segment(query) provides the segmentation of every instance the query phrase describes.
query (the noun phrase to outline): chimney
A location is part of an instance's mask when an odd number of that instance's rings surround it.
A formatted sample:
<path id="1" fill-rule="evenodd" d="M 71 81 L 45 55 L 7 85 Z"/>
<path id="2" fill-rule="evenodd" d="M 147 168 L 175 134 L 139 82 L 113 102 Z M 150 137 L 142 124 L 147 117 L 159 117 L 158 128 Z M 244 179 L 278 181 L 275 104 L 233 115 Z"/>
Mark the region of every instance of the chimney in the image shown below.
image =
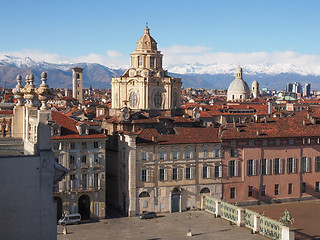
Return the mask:
<path id="1" fill-rule="evenodd" d="M 268 102 L 268 114 L 272 114 L 273 105 L 272 102 Z"/>
<path id="2" fill-rule="evenodd" d="M 306 121 L 304 119 L 302 123 L 304 125 L 306 125 Z"/>
<path id="3" fill-rule="evenodd" d="M 257 137 L 258 136 L 260 135 L 260 134 L 258 130 L 256 132 Z"/>
<path id="4" fill-rule="evenodd" d="M 152 136 L 152 141 L 154 142 L 158 142 L 158 137 L 156 136 Z"/>

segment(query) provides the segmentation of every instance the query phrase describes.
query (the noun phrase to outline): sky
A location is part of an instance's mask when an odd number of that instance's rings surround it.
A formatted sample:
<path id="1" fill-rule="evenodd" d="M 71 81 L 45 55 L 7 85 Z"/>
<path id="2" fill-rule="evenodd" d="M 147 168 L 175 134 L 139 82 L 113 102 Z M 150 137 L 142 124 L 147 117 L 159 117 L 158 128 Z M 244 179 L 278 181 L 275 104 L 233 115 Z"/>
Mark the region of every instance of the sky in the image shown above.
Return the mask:
<path id="1" fill-rule="evenodd" d="M 141 0 L 129 1 L 96 1 L 68 0 L 44 1 L 20 1 L 2 1 L 0 9 L 0 54 L 6 54 L 19 57 L 29 57 L 35 60 L 60 63 L 65 62 L 95 62 L 110 66 L 128 66 L 130 61 L 129 54 L 136 49 L 136 43 L 143 34 L 147 21 L 151 34 L 158 43 L 158 48 L 164 55 L 164 65 L 181 64 L 210 64 L 214 63 L 235 64 L 266 64 L 289 63 L 300 65 L 320 65 L 320 13 L 320 0 L 276 0 L 222 0 L 200 0 L 196 1 L 180 0 L 145 1 Z"/>

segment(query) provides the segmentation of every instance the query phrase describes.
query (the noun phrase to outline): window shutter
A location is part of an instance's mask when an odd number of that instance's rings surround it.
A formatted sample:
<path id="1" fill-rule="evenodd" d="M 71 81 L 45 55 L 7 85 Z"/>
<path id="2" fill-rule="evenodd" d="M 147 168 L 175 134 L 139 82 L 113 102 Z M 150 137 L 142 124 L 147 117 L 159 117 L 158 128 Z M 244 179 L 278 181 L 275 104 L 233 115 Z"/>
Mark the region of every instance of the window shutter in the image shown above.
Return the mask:
<path id="1" fill-rule="evenodd" d="M 271 170 L 272 168 L 272 173 L 270 174 L 277 174 L 275 170 L 276 163 L 277 159 L 272 159 L 272 166 Z"/>
<path id="2" fill-rule="evenodd" d="M 250 176 L 249 168 L 250 162 L 250 160 L 247 160 L 246 163 L 246 171 L 247 169 L 246 173 L 247 171 L 247 176 Z"/>
<path id="3" fill-rule="evenodd" d="M 164 160 L 168 159 L 167 158 L 167 152 L 165 152 L 164 155 Z"/>
<path id="4" fill-rule="evenodd" d="M 185 166 L 184 171 L 184 179 L 186 179 L 187 173 L 187 168 Z"/>
<path id="5" fill-rule="evenodd" d="M 193 179 L 194 167 L 190 167 L 190 179 Z"/>
<path id="6" fill-rule="evenodd" d="M 293 158 L 293 163 L 292 170 L 293 168 L 293 173 L 296 173 L 297 169 L 297 162 L 298 162 L 296 158 Z"/>
<path id="7" fill-rule="evenodd" d="M 256 172 L 257 164 L 257 160 L 253 160 L 253 163 L 252 161 L 253 167 L 252 165 L 253 169 L 253 175 L 257 175 L 257 170 Z"/>
<path id="8" fill-rule="evenodd" d="M 180 168 L 177 168 L 177 180 L 180 180 Z"/>
<path id="9" fill-rule="evenodd" d="M 231 161 L 229 161 L 228 164 L 228 173 L 227 171 L 229 178 L 231 175 Z"/>
<path id="10" fill-rule="evenodd" d="M 220 165 L 219 168 L 219 176 L 221 179 L 222 175 L 222 165 Z"/>
<path id="11" fill-rule="evenodd" d="M 165 167 L 164 172 L 164 181 L 167 181 L 167 169 Z"/>
<path id="12" fill-rule="evenodd" d="M 235 166 L 234 164 L 235 167 L 234 172 L 234 176 L 239 176 L 239 161 L 237 160 L 235 160 Z"/>
<path id="13" fill-rule="evenodd" d="M 140 155 L 141 160 L 143 160 L 143 156 L 144 158 L 143 154 L 145 153 L 141 152 Z"/>
<path id="14" fill-rule="evenodd" d="M 143 170 L 140 170 L 140 180 L 142 183 L 143 179 L 142 181 Z"/>
<path id="15" fill-rule="evenodd" d="M 287 163 L 286 165 L 287 173 L 289 173 L 289 159 L 288 158 L 286 159 Z"/>
<path id="16" fill-rule="evenodd" d="M 150 180 L 150 171 L 148 168 L 146 171 L 146 181 L 149 182 Z"/>
<path id="17" fill-rule="evenodd" d="M 194 151 L 190 150 L 190 158 L 193 158 L 193 152 Z"/>
<path id="18" fill-rule="evenodd" d="M 271 159 L 267 159 L 266 162 L 267 166 L 265 167 L 267 167 L 266 172 L 267 170 L 267 174 L 271 174 L 271 171 L 272 163 Z"/>
<path id="19" fill-rule="evenodd" d="M 150 156 L 150 153 L 148 152 L 146 152 L 146 160 L 149 160 Z"/>
<path id="20" fill-rule="evenodd" d="M 207 178 L 210 178 L 210 166 L 207 166 Z"/>
<path id="21" fill-rule="evenodd" d="M 177 159 L 180 159 L 180 151 L 178 149 L 177 154 Z"/>
<path id="22" fill-rule="evenodd" d="M 283 174 L 284 172 L 284 167 L 283 169 L 284 163 L 284 159 L 279 159 L 279 174 Z"/>
<path id="23" fill-rule="evenodd" d="M 310 162 L 311 158 L 309 157 L 307 157 L 306 160 L 306 172 L 310 172 Z"/>

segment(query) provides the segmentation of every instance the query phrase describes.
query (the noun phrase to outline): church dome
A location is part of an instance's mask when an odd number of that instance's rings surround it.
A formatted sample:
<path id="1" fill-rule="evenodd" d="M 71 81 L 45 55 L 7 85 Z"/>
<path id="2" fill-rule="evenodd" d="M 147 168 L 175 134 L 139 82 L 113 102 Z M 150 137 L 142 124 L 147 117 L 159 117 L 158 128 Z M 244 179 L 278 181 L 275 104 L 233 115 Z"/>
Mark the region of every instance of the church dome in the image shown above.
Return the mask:
<path id="1" fill-rule="evenodd" d="M 250 89 L 246 82 L 242 79 L 242 68 L 240 67 L 239 66 L 236 70 L 236 77 L 234 81 L 232 81 L 228 88 L 227 93 L 227 100 L 230 101 L 244 101 L 248 99 L 250 94 Z"/>
<path id="2" fill-rule="evenodd" d="M 228 92 L 232 92 L 236 93 L 234 92 L 241 93 L 248 93 L 249 95 L 250 91 L 250 90 L 246 82 L 242 79 L 240 79 L 236 78 L 229 86 L 228 88 Z"/>
<path id="3" fill-rule="evenodd" d="M 149 32 L 150 29 L 147 26 L 144 31 L 144 35 L 141 37 L 137 43 L 137 51 L 142 50 L 142 51 L 146 50 L 157 51 L 157 43 L 151 36 Z"/>

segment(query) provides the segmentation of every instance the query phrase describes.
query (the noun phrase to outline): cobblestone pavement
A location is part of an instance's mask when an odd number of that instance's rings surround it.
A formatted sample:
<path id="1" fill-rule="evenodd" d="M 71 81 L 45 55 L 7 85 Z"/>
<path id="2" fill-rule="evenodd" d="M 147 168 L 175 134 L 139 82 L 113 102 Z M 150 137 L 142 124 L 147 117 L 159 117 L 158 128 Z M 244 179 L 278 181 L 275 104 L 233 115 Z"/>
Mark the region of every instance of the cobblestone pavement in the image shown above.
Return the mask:
<path id="1" fill-rule="evenodd" d="M 104 219 L 99 222 L 89 223 L 84 223 L 76 225 L 67 225 L 68 233 L 67 235 L 62 234 L 63 230 L 63 226 L 58 226 L 58 230 L 57 240 L 63 240 L 105 239 L 123 239 L 156 240 L 175 239 L 173 240 L 186 239 L 217 239 L 221 240 L 228 239 L 246 240 L 251 239 L 269 239 L 257 234 L 251 234 L 249 229 L 245 227 L 238 227 L 235 225 L 229 225 L 229 222 L 220 218 L 213 218 L 212 214 L 202 211 L 188 211 L 190 212 L 175 213 L 159 214 L 156 219 L 150 219 L 142 220 L 137 217 L 128 218 L 128 217 L 109 219 Z M 193 236 L 191 237 L 187 237 L 187 233 L 190 225 Z M 191 221 L 189 218 L 191 212 Z"/>

